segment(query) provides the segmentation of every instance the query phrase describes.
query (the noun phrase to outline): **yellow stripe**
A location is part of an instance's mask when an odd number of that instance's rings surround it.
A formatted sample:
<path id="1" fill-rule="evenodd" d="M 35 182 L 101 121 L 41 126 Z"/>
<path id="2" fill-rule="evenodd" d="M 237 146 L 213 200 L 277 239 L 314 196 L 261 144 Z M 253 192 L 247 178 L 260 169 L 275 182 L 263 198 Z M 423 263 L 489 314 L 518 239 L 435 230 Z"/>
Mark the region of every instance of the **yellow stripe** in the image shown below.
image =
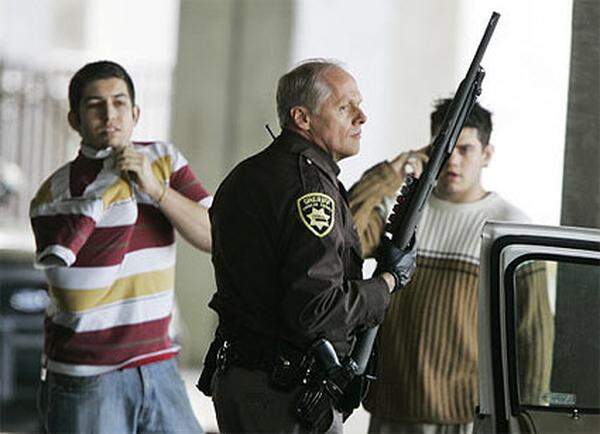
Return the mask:
<path id="1" fill-rule="evenodd" d="M 105 209 L 109 207 L 111 204 L 122 201 L 128 199 L 132 197 L 132 190 L 128 182 L 123 179 L 124 178 L 119 178 L 116 182 L 109 187 L 107 189 L 102 196 L 103 204 Z"/>
<path id="2" fill-rule="evenodd" d="M 50 287 L 50 295 L 61 310 L 75 313 L 98 307 L 119 301 L 126 300 L 158 293 L 174 289 L 174 266 L 167 269 L 158 271 L 143 273 L 128 277 L 116 280 L 112 286 L 103 288 L 88 290 L 70 289 L 66 289 L 55 287 Z"/>
<path id="3" fill-rule="evenodd" d="M 170 155 L 167 155 L 156 159 L 152 164 L 152 170 L 155 177 L 162 183 L 166 183 L 169 179 L 172 173 L 172 159 Z"/>
<path id="4" fill-rule="evenodd" d="M 38 207 L 44 204 L 50 203 L 53 198 L 51 188 L 52 185 L 51 178 L 45 180 L 37 192 L 35 196 L 32 200 L 30 206 L 33 209 Z"/>

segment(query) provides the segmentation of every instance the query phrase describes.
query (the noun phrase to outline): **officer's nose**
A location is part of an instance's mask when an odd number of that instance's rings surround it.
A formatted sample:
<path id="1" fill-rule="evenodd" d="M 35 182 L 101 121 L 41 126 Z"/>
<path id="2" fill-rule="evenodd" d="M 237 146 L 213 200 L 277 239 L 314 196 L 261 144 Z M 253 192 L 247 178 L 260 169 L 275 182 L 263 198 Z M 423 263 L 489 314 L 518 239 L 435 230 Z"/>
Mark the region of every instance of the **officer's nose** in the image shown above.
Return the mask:
<path id="1" fill-rule="evenodd" d="M 359 107 L 357 107 L 357 111 L 354 123 L 357 124 L 363 124 L 366 122 L 368 118 L 364 111 Z"/>

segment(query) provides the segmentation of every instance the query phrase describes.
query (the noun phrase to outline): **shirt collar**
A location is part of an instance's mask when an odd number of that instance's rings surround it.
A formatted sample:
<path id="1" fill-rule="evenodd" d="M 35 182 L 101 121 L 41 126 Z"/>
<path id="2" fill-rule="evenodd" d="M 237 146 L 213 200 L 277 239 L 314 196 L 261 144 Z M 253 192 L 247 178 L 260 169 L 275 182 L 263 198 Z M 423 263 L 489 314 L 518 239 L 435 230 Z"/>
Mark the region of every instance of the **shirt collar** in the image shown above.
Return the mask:
<path id="1" fill-rule="evenodd" d="M 104 159 L 108 157 L 113 154 L 113 147 L 108 147 L 101 149 L 97 149 L 89 145 L 81 143 L 81 148 L 80 150 L 81 154 L 90 159 Z"/>
<path id="2" fill-rule="evenodd" d="M 315 143 L 308 140 L 297 133 L 291 130 L 284 128 L 281 134 L 276 138 L 275 143 L 280 146 L 279 143 L 283 144 L 292 153 L 303 155 L 310 160 L 335 180 L 340 172 L 339 166 L 329 154 Z"/>

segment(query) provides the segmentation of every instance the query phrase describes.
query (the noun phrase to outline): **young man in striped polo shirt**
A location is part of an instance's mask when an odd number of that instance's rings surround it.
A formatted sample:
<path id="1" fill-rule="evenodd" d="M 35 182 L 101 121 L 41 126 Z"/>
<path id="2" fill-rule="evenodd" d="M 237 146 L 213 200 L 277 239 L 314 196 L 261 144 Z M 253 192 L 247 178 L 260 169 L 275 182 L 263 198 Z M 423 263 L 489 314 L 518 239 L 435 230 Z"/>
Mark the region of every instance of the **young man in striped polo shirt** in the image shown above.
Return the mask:
<path id="1" fill-rule="evenodd" d="M 495 193 L 486 191 L 481 184 L 482 169 L 489 164 L 494 149 L 489 141 L 492 129 L 491 113 L 476 103 L 466 122 L 453 153 L 443 169 L 433 193 L 428 202 L 418 231 L 417 270 L 410 284 L 391 300 L 379 334 L 378 379 L 373 384 L 364 404 L 372 416 L 369 431 L 375 433 L 471 433 L 477 398 L 477 299 L 481 229 L 486 220 L 527 221 L 525 214 Z M 384 162 L 369 170 L 350 191 L 350 203 L 360 236 L 364 254 L 369 255 L 377 248 L 386 216 L 386 202 L 392 201 L 408 170 L 419 176 L 427 159 L 424 149 L 401 154 L 390 163 Z M 522 305 L 538 308 L 520 312 L 519 338 L 527 339 L 529 352 L 520 356 L 525 375 L 521 382 L 532 395 L 540 395 L 548 386 L 552 356 L 545 349 L 550 349 L 553 337 L 553 324 L 545 284 L 545 271 L 541 269 L 526 274 L 528 291 L 523 292 L 528 301 Z M 433 138 L 438 132 L 451 99 L 438 101 L 431 116 L 431 134 Z"/>
<path id="2" fill-rule="evenodd" d="M 131 142 L 130 137 L 140 115 L 131 78 L 120 65 L 106 60 L 85 65 L 73 77 L 69 86 L 69 124 L 81 135 L 81 148 L 77 157 L 54 172 L 42 185 L 31 203 L 30 216 L 37 244 L 36 263 L 46 271 L 51 299 L 45 322 L 45 343 L 40 401 L 44 430 L 51 432 L 200 432 L 174 361 L 178 348 L 171 343 L 168 334 L 173 299 L 175 260 L 175 228 L 191 244 L 204 251 L 210 251 L 210 227 L 207 210 L 212 198 L 201 185 L 180 153 L 172 144 L 160 142 Z"/>

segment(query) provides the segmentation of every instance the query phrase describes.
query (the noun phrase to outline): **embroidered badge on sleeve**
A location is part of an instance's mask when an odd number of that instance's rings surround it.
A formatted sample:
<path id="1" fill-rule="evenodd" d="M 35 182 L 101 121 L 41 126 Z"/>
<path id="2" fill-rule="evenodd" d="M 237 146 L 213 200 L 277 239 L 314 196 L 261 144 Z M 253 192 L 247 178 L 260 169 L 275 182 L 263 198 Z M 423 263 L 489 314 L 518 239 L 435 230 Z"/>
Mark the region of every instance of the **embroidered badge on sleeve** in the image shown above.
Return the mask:
<path id="1" fill-rule="evenodd" d="M 335 211 L 335 203 L 331 197 L 324 193 L 313 192 L 304 195 L 297 199 L 297 206 L 300 218 L 303 223 L 312 233 L 318 237 L 324 237 L 332 231 L 334 225 Z"/>

